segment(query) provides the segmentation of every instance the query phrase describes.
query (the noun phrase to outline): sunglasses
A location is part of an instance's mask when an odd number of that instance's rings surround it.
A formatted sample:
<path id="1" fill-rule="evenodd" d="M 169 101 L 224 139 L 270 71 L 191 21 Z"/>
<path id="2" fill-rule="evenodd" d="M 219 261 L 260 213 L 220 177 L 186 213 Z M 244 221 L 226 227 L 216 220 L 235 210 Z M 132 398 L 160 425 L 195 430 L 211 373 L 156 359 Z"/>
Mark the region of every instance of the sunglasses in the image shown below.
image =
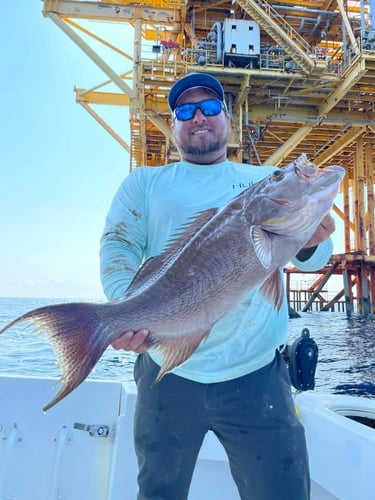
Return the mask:
<path id="1" fill-rule="evenodd" d="M 204 116 L 215 116 L 219 114 L 222 109 L 226 109 L 224 103 L 215 99 L 208 99 L 197 103 L 186 103 L 176 107 L 174 111 L 174 117 L 181 121 L 187 121 L 193 119 L 196 113 L 197 109 L 201 109 L 200 110 Z"/>

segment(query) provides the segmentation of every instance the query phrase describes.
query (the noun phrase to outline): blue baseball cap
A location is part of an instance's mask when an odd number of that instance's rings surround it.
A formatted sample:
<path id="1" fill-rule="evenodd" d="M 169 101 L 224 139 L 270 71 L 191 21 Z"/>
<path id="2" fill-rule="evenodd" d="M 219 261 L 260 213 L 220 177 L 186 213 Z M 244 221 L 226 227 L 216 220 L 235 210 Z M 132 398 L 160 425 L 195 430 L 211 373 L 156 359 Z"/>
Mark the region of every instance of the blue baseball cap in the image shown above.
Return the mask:
<path id="1" fill-rule="evenodd" d="M 169 106 L 172 111 L 176 108 L 177 102 L 184 93 L 194 88 L 204 88 L 214 92 L 221 101 L 224 102 L 224 90 L 220 82 L 216 78 L 209 74 L 205 73 L 190 73 L 180 79 L 172 86 L 168 95 L 168 102 Z"/>

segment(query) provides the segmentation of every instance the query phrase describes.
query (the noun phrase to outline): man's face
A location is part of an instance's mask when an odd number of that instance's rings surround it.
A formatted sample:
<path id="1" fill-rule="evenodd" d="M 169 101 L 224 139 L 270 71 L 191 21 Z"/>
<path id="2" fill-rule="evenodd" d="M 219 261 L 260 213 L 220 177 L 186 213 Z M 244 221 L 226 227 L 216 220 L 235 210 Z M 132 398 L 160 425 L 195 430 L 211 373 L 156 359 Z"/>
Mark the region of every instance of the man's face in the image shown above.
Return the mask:
<path id="1" fill-rule="evenodd" d="M 175 143 L 180 153 L 182 159 L 195 163 L 204 164 L 209 164 L 218 163 L 226 159 L 227 144 L 230 130 L 230 119 L 226 112 L 222 110 L 217 116 L 205 116 L 200 109 L 197 109 L 193 118 L 186 121 L 180 121 L 175 117 L 172 128 Z M 215 99 L 219 100 L 215 94 L 207 89 L 201 88 L 196 88 L 188 91 L 182 95 L 177 104 L 178 106 L 188 103 L 197 103 L 209 99 Z"/>

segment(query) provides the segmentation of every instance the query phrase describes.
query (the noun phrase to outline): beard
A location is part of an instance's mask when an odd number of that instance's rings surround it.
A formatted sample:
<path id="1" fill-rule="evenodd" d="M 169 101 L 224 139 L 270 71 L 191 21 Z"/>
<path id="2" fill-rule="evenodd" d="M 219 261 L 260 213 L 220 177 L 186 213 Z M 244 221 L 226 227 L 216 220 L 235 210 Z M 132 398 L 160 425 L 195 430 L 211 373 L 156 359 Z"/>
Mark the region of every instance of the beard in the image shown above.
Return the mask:
<path id="1" fill-rule="evenodd" d="M 217 139 L 213 139 L 209 141 L 204 141 L 200 143 L 192 144 L 193 143 L 188 144 L 185 142 L 182 144 L 178 145 L 180 150 L 186 155 L 190 155 L 199 156 L 218 151 L 222 147 L 222 143 Z"/>
<path id="2" fill-rule="evenodd" d="M 202 155 L 213 152 L 218 151 L 220 147 L 220 145 L 219 141 L 210 141 L 212 142 L 200 145 L 191 145 L 187 147 L 185 152 L 191 155 Z"/>

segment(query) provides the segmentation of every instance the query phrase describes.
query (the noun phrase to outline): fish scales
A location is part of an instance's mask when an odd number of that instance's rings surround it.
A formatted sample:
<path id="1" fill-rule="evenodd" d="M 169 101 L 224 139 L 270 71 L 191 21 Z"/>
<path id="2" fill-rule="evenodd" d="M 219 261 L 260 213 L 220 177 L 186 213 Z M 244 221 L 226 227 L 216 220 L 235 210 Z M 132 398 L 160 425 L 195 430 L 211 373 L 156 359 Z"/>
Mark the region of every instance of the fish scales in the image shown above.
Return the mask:
<path id="1" fill-rule="evenodd" d="M 213 208 L 199 213 L 189 221 L 169 243 L 162 254 L 146 261 L 134 278 L 128 290 L 122 299 L 102 304 L 82 303 L 60 304 L 39 308 L 29 312 L 11 322 L 0 333 L 23 321 L 35 323 L 46 335 L 54 348 L 63 371 L 61 390 L 44 409 L 49 409 L 78 386 L 88 375 L 107 347 L 127 330 L 137 331 L 144 328 L 151 332 L 147 339 L 148 346 L 158 350 L 162 354 L 163 363 L 156 380 L 160 380 L 164 374 L 185 361 L 209 334 L 213 325 L 242 301 L 258 285 L 264 297 L 280 310 L 283 298 L 283 290 L 281 270 L 312 236 L 323 217 L 329 212 L 345 172 L 342 167 L 335 166 L 319 169 L 303 154 L 293 162 L 245 190 L 222 208 Z"/>

